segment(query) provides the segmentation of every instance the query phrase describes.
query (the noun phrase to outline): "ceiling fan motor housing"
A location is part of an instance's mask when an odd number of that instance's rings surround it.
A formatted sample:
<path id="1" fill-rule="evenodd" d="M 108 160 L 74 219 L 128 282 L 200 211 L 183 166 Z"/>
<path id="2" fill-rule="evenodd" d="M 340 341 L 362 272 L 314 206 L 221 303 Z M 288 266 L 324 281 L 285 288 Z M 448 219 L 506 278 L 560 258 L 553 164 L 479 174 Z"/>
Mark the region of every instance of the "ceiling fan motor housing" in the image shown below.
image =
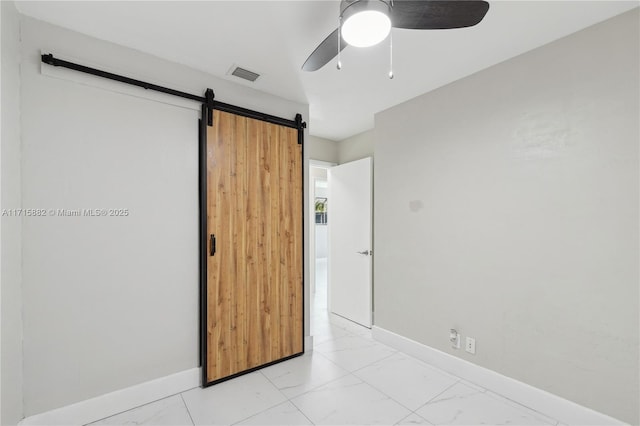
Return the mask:
<path id="1" fill-rule="evenodd" d="M 340 4 L 340 17 L 344 20 L 356 13 L 363 11 L 378 11 L 390 17 L 391 4 L 391 0 L 342 0 Z"/>

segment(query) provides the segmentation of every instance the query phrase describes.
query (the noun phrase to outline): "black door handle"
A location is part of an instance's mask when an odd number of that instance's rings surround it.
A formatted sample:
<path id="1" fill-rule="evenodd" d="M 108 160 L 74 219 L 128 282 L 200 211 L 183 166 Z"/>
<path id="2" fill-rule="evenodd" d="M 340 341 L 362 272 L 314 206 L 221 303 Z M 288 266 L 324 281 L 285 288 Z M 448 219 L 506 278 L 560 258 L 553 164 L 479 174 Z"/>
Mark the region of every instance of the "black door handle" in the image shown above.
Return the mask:
<path id="1" fill-rule="evenodd" d="M 210 256 L 214 256 L 216 251 L 216 239 L 215 234 L 210 234 Z"/>

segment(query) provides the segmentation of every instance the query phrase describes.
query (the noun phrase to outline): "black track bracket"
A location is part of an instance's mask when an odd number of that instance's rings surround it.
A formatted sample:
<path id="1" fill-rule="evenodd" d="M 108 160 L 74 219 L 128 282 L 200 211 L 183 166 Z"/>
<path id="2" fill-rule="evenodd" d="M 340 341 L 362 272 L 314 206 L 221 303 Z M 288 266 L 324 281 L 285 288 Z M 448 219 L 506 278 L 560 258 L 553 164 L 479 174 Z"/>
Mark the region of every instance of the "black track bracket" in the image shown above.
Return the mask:
<path id="1" fill-rule="evenodd" d="M 215 100 L 214 102 L 215 95 L 212 89 L 208 88 L 207 88 L 205 92 L 206 108 L 207 106 L 208 116 L 208 126 L 213 126 L 213 112 L 215 105 Z"/>
<path id="2" fill-rule="evenodd" d="M 302 115 L 298 113 L 295 117 L 295 121 L 296 127 L 298 130 L 298 144 L 302 146 L 304 139 L 304 130 L 307 126 L 306 122 L 302 122 Z"/>

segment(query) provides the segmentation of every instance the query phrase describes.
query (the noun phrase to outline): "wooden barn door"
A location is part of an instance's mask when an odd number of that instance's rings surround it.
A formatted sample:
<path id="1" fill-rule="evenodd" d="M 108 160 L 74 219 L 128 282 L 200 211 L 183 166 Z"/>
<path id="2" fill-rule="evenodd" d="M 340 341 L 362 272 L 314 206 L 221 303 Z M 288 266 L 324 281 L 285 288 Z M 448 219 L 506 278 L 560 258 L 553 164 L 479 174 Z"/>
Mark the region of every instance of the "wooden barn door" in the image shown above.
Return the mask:
<path id="1" fill-rule="evenodd" d="M 303 353 L 303 218 L 302 145 L 298 143 L 297 129 L 214 109 L 213 126 L 207 128 L 206 154 L 207 220 L 208 240 L 206 306 L 206 328 L 204 358 L 206 385 Z"/>

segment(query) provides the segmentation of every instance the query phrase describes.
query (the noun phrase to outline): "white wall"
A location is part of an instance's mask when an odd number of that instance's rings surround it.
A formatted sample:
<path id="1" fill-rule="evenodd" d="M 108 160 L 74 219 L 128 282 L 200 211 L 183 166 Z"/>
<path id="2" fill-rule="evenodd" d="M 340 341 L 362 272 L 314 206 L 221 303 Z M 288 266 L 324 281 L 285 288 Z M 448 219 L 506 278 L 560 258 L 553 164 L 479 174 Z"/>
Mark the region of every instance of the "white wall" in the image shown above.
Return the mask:
<path id="1" fill-rule="evenodd" d="M 338 143 L 334 141 L 310 135 L 307 140 L 307 145 L 309 152 L 309 158 L 313 160 L 326 161 L 324 162 L 337 163 L 338 161 Z"/>
<path id="2" fill-rule="evenodd" d="M 312 178 L 314 178 L 322 180 L 327 180 L 327 169 L 323 167 L 319 167 L 311 165 L 310 172 L 311 179 Z"/>
<path id="3" fill-rule="evenodd" d="M 355 135 L 342 141 L 338 142 L 338 162 L 341 164 L 357 160 L 368 157 L 374 157 L 374 141 L 375 135 L 374 130 L 369 130 Z"/>
<path id="4" fill-rule="evenodd" d="M 638 424 L 639 358 L 639 222 L 639 14 L 637 9 L 505 62 L 378 114 L 375 131 L 375 315 L 376 325 L 633 424 Z M 450 327 L 477 339 L 476 356 L 452 349 L 447 338 Z"/>
<path id="5" fill-rule="evenodd" d="M 1 328 L 0 374 L 1 412 L 0 423 L 4 425 L 15 424 L 22 418 L 22 312 L 21 279 L 21 230 L 22 218 L 2 215 L 0 236 Z M 1 160 L 0 191 L 0 209 L 15 209 L 21 207 L 20 179 L 20 55 L 19 40 L 20 36 L 19 17 L 13 2 L 3 1 L 0 3 L 1 17 L 1 135 L 0 156 Z"/>
<path id="6" fill-rule="evenodd" d="M 126 217 L 52 217 L 24 219 L 24 403 L 27 416 L 198 366 L 198 200 L 197 103 L 192 109 L 149 100 L 146 91 L 69 72 L 62 75 L 88 84 L 41 75 L 40 53 L 50 53 L 200 95 L 207 86 L 213 88 L 218 100 L 292 119 L 297 112 L 308 118 L 308 107 L 249 89 L 161 59 L 25 17 L 22 30 L 23 176 L 23 206 L 31 208 L 126 208 L 131 213 Z M 94 83 L 129 93 L 134 96 L 94 87 Z M 306 290 L 306 332 L 308 336 L 308 294 Z M 308 151 L 304 163 L 308 168 Z"/>

